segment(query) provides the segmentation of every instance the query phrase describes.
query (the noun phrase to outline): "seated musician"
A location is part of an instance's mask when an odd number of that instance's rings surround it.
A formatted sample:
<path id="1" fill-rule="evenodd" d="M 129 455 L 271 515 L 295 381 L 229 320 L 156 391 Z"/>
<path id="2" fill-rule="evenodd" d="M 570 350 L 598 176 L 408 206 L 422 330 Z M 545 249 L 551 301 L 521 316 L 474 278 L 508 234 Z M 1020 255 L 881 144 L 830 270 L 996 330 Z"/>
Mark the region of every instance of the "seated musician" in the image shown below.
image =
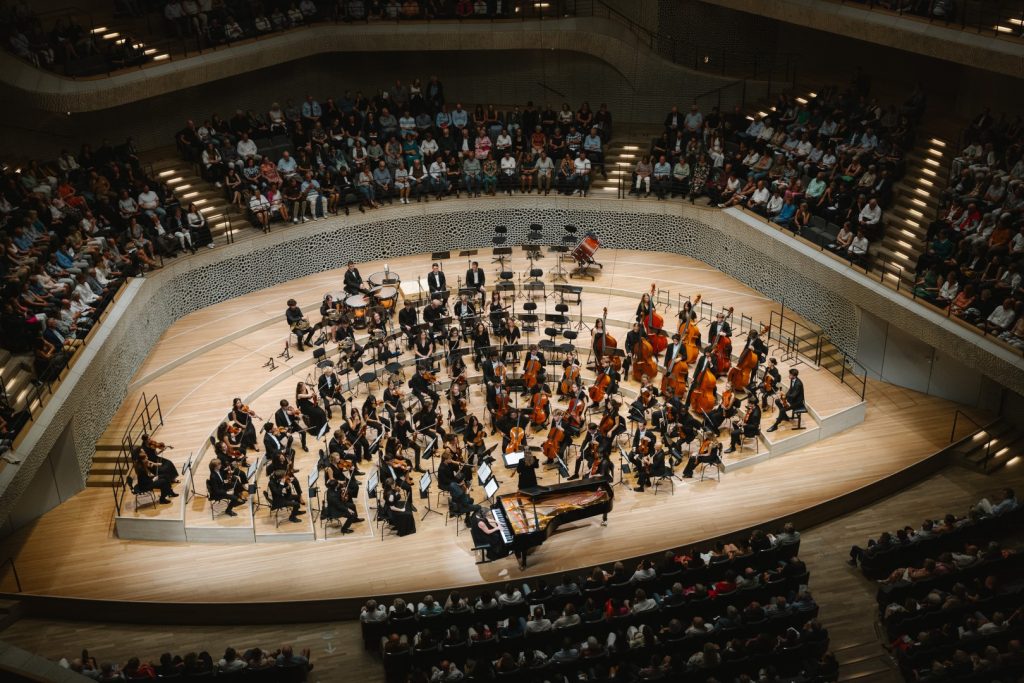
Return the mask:
<path id="1" fill-rule="evenodd" d="M 468 405 L 468 399 L 461 383 L 457 382 L 453 382 L 450 386 L 448 391 L 449 413 L 449 424 L 456 433 L 462 433 L 465 429 L 467 417 Z"/>
<path id="2" fill-rule="evenodd" d="M 347 486 L 338 479 L 329 479 L 326 484 L 326 502 L 322 519 L 329 520 L 345 519 L 340 532 L 344 534 L 352 533 L 351 524 L 364 521 L 359 517 Z"/>
<path id="3" fill-rule="evenodd" d="M 415 304 L 412 300 L 406 300 L 403 309 L 399 312 L 398 317 L 399 327 L 405 335 L 407 349 L 412 349 L 414 340 L 419 322 L 418 319 L 418 311 Z"/>
<path id="4" fill-rule="evenodd" d="M 790 385 L 784 397 L 776 400 L 775 403 L 779 410 L 778 416 L 772 426 L 768 428 L 767 432 L 772 432 L 776 431 L 780 422 L 791 420 L 791 413 L 801 412 L 806 410 L 804 400 L 804 390 L 802 382 L 799 378 L 799 372 L 797 368 L 790 368 L 789 373 Z"/>
<path id="5" fill-rule="evenodd" d="M 413 342 L 415 360 L 419 364 L 434 368 L 434 362 L 433 357 L 436 351 L 436 344 L 434 338 L 432 338 L 426 329 L 421 329 L 416 336 Z"/>
<path id="6" fill-rule="evenodd" d="M 721 468 L 722 464 L 721 459 L 721 455 L 722 449 L 721 444 L 713 433 L 705 433 L 697 453 L 691 455 L 687 464 L 684 469 L 683 478 L 692 478 L 694 470 L 701 464 L 706 464 L 716 466 Z"/>
<path id="7" fill-rule="evenodd" d="M 666 463 L 666 454 L 664 449 L 653 446 L 653 455 L 644 455 L 639 458 L 639 464 L 637 470 L 637 479 L 638 485 L 634 490 L 638 492 L 643 492 L 647 486 L 651 486 L 652 482 L 652 478 L 666 477 L 671 475 L 671 468 Z"/>
<path id="8" fill-rule="evenodd" d="M 471 533 L 476 546 L 489 546 L 485 552 L 487 559 L 493 561 L 506 556 L 514 551 L 518 560 L 521 553 L 513 550 L 513 544 L 505 544 L 499 527 L 487 509 L 480 508 L 473 515 L 471 519 Z M 520 568 L 524 566 L 522 558 L 520 560 Z"/>
<path id="9" fill-rule="evenodd" d="M 486 295 L 485 290 L 485 285 L 486 277 L 484 271 L 479 266 L 478 261 L 473 261 L 470 268 L 466 271 L 465 286 L 466 288 L 475 290 L 480 295 L 482 303 Z"/>
<path id="10" fill-rule="evenodd" d="M 347 418 L 343 421 L 341 426 L 346 438 L 351 445 L 357 462 L 361 460 L 371 460 L 371 456 L 369 452 L 369 442 L 366 435 L 367 426 L 359 412 L 355 410 L 350 410 Z"/>
<path id="11" fill-rule="evenodd" d="M 354 475 L 360 475 L 364 473 L 358 469 L 359 460 L 351 450 L 351 444 L 347 439 L 342 429 L 336 429 L 328 443 L 328 453 L 330 457 L 336 456 L 340 459 L 346 462 L 340 464 L 347 469 L 351 469 Z"/>
<path id="12" fill-rule="evenodd" d="M 240 431 L 232 427 L 229 423 L 225 421 L 218 426 L 216 440 L 222 447 L 225 453 L 233 459 L 242 462 L 246 462 L 246 453 L 245 449 L 241 448 L 239 443 Z"/>
<path id="13" fill-rule="evenodd" d="M 650 477 L 654 454 L 657 447 L 657 441 L 655 433 L 647 428 L 642 422 L 634 435 L 632 449 L 630 453 L 630 459 L 637 474 L 637 481 L 638 485 L 634 490 L 642 493 L 651 483 Z"/>
<path id="14" fill-rule="evenodd" d="M 334 341 L 348 348 L 348 358 L 350 362 L 358 360 L 364 351 L 364 347 L 356 343 L 354 331 L 348 317 L 343 317 L 339 322 L 334 332 Z"/>
<path id="15" fill-rule="evenodd" d="M 445 356 L 446 362 L 450 365 L 456 356 L 461 356 L 460 350 L 463 339 L 459 328 L 449 327 L 447 338 L 444 340 L 442 352 Z"/>
<path id="16" fill-rule="evenodd" d="M 301 504 L 301 492 L 294 477 L 290 477 L 285 469 L 278 469 L 273 472 L 269 481 L 268 486 L 271 496 L 271 501 L 275 508 L 290 508 L 289 522 L 300 523 L 299 515 L 305 514 L 300 510 Z"/>
<path id="17" fill-rule="evenodd" d="M 620 404 L 616 401 L 609 401 L 602 416 L 601 424 L 599 426 L 599 440 L 601 447 L 601 451 L 606 454 L 610 453 L 613 444 L 618 437 L 628 431 L 626 420 L 619 412 Z"/>
<path id="18" fill-rule="evenodd" d="M 305 318 L 295 299 L 287 300 L 286 321 L 289 326 L 296 337 L 298 350 L 301 352 L 305 350 L 304 345 L 312 345 L 312 339 L 315 329 Z"/>
<path id="19" fill-rule="evenodd" d="M 162 467 L 159 463 L 150 461 L 146 452 L 141 446 L 136 448 L 133 454 L 133 466 L 136 479 L 136 487 L 139 492 L 146 492 L 156 490 L 160 491 L 159 503 L 164 505 L 172 502 L 168 499 L 179 496 L 171 489 L 175 479 L 168 469 Z"/>
<path id="20" fill-rule="evenodd" d="M 335 302 L 333 296 L 329 293 L 324 295 L 320 309 L 322 320 L 324 323 L 329 318 L 332 312 L 337 310 L 341 302 Z"/>
<path id="21" fill-rule="evenodd" d="M 175 464 L 168 459 L 163 457 L 162 454 L 167 448 L 174 448 L 151 438 L 147 433 L 143 432 L 140 436 L 139 443 L 149 462 L 158 464 L 160 474 L 167 477 L 174 483 L 178 483 L 179 473 Z"/>
<path id="22" fill-rule="evenodd" d="M 738 410 L 737 400 L 731 389 L 726 389 L 721 396 L 721 401 L 709 413 L 705 414 L 703 424 L 705 429 L 718 433 L 727 420 L 735 416 Z"/>
<path id="23" fill-rule="evenodd" d="M 343 280 L 345 292 L 351 295 L 362 293 L 369 293 L 369 288 L 364 283 L 363 279 L 360 274 L 353 261 L 348 261 L 347 268 Z"/>
<path id="24" fill-rule="evenodd" d="M 284 453 L 290 462 L 294 461 L 295 452 L 292 445 L 294 437 L 287 432 L 286 428 L 280 427 L 276 427 L 272 422 L 266 422 L 263 426 L 263 441 L 268 460 L 275 458 L 278 453 Z"/>
<path id="25" fill-rule="evenodd" d="M 427 403 L 422 405 L 420 409 L 416 414 L 413 419 L 416 431 L 426 439 L 426 443 L 435 442 L 434 448 L 439 450 L 443 441 L 446 437 L 446 433 L 442 426 L 439 422 L 434 404 Z"/>
<path id="26" fill-rule="evenodd" d="M 287 471 L 292 468 L 293 462 L 284 451 L 280 451 L 272 457 L 268 455 L 266 458 L 265 472 L 268 477 L 278 470 L 283 470 Z M 299 471 L 298 469 L 292 469 L 292 473 Z"/>
<path id="27" fill-rule="evenodd" d="M 299 433 L 301 446 L 304 451 L 308 452 L 306 432 L 308 431 L 301 424 L 301 413 L 297 408 L 291 407 L 286 399 L 280 400 L 280 407 L 275 413 L 275 426 L 286 429 L 288 434 Z"/>
<path id="28" fill-rule="evenodd" d="M 253 412 L 247 411 L 240 398 L 233 399 L 232 408 L 228 415 L 227 420 L 232 426 L 240 431 L 238 435 L 238 442 L 240 447 L 246 450 L 250 449 L 258 452 L 256 429 L 253 420 Z"/>
<path id="29" fill-rule="evenodd" d="M 620 373 L 616 368 L 611 355 L 606 355 L 603 360 L 604 371 L 610 381 L 606 393 L 610 396 L 619 393 L 620 384 L 622 377 Z"/>
<path id="30" fill-rule="evenodd" d="M 477 313 L 475 306 L 469 300 L 468 295 L 462 294 L 459 299 L 455 304 L 453 309 L 455 318 L 459 320 L 463 338 L 464 340 L 468 340 L 469 332 L 472 328 L 473 322 L 476 317 Z"/>
<path id="31" fill-rule="evenodd" d="M 579 456 L 574 465 L 573 472 L 568 479 L 573 480 L 580 478 L 580 471 L 582 466 L 586 466 L 588 472 L 591 468 L 595 457 L 601 453 L 601 437 L 599 432 L 597 423 L 590 422 L 587 426 L 584 436 L 579 448 Z"/>
<path id="32" fill-rule="evenodd" d="M 392 435 L 394 438 L 388 441 L 390 446 L 392 442 L 397 442 L 400 446 L 402 450 L 409 449 L 413 449 L 415 460 L 415 472 L 422 472 L 426 471 L 421 468 L 421 449 L 415 438 L 415 431 L 412 425 L 408 420 L 404 412 L 397 413 Z"/>
<path id="33" fill-rule="evenodd" d="M 498 351 L 492 348 L 488 351 L 487 358 L 482 362 L 481 367 L 483 375 L 483 382 L 488 386 L 495 384 L 498 380 L 497 376 L 498 372 L 497 368 L 498 360 Z"/>
<path id="34" fill-rule="evenodd" d="M 776 358 L 770 358 L 765 368 L 760 387 L 761 393 L 761 406 L 763 411 L 768 407 L 769 399 L 774 397 L 778 392 L 781 382 L 781 374 L 778 368 L 778 362 Z"/>
<path id="35" fill-rule="evenodd" d="M 474 366 L 476 370 L 480 370 L 480 365 L 489 349 L 491 345 L 490 334 L 486 326 L 483 322 L 478 322 L 474 327 L 470 336 L 471 336 L 473 347 L 473 356 Z"/>
<path id="36" fill-rule="evenodd" d="M 378 411 L 380 404 L 375 395 L 370 393 L 364 401 L 361 411 L 363 421 L 372 429 L 379 433 L 390 426 L 387 424 L 390 420 L 385 416 L 381 416 Z"/>
<path id="37" fill-rule="evenodd" d="M 321 397 L 329 421 L 333 416 L 332 409 L 332 405 L 340 405 L 344 414 L 346 404 L 341 395 L 341 383 L 332 366 L 326 366 L 318 381 L 318 391 Z"/>
<path id="38" fill-rule="evenodd" d="M 452 513 L 459 515 L 478 510 L 480 506 L 476 505 L 468 493 L 468 487 L 462 473 L 463 465 L 455 461 L 452 452 L 446 448 L 442 455 L 442 461 L 437 470 L 438 487 L 450 494 Z"/>
<path id="39" fill-rule="evenodd" d="M 730 440 L 730 446 L 724 453 L 733 453 L 741 443 L 743 438 L 755 437 L 760 433 L 761 410 L 756 396 L 751 394 L 747 403 L 747 408 L 742 420 L 733 420 L 731 429 Z"/>
<path id="40" fill-rule="evenodd" d="M 757 363 L 751 371 L 750 388 L 754 388 L 756 377 L 760 364 L 766 356 L 768 352 L 768 345 L 761 339 L 759 330 L 751 329 L 748 335 L 747 344 L 755 354 L 757 359 Z"/>
<path id="41" fill-rule="evenodd" d="M 423 403 L 428 401 L 436 405 L 439 400 L 439 394 L 432 389 L 432 384 L 436 379 L 425 365 L 418 365 L 416 373 L 408 380 L 408 386 L 416 397 Z"/>
<path id="42" fill-rule="evenodd" d="M 502 441 L 501 448 L 502 452 L 506 452 L 511 439 L 511 430 L 516 427 L 523 428 L 526 423 L 528 418 L 515 408 L 510 408 L 506 416 L 498 420 L 496 427 L 498 431 L 502 434 Z M 525 436 L 524 438 L 524 450 L 525 448 Z"/>
<path id="43" fill-rule="evenodd" d="M 524 373 L 532 362 L 539 363 L 539 368 L 537 376 L 537 381 L 544 384 L 547 380 L 546 366 L 547 367 L 545 356 L 539 349 L 538 344 L 530 344 L 528 351 L 524 357 L 522 369 Z"/>
<path id="44" fill-rule="evenodd" d="M 654 388 L 649 385 L 645 386 L 642 381 L 641 389 L 637 397 L 630 406 L 629 411 L 629 417 L 631 421 L 646 423 L 649 419 L 653 419 L 653 415 L 658 407 L 658 403 L 654 394 Z"/>
<path id="45" fill-rule="evenodd" d="M 236 491 L 236 487 L 221 472 L 222 464 L 219 459 L 213 458 L 209 464 L 210 475 L 207 481 L 207 487 L 211 502 L 223 500 L 229 502 L 223 514 L 232 517 L 238 516 L 233 509 L 243 502 Z"/>
<path id="46" fill-rule="evenodd" d="M 516 318 L 511 317 L 504 320 L 500 335 L 504 345 L 502 356 L 503 361 L 510 361 L 517 362 L 519 357 L 519 345 L 521 340 L 522 334 Z"/>
<path id="47" fill-rule="evenodd" d="M 382 397 L 384 410 L 390 417 L 393 422 L 397 413 L 402 412 L 402 394 L 400 388 L 400 383 L 397 378 L 393 377 L 388 380 L 388 384 L 383 393 Z"/>
<path id="48" fill-rule="evenodd" d="M 584 414 L 587 406 L 588 398 L 588 394 L 580 382 L 577 386 L 577 392 L 570 397 L 563 417 L 563 421 L 566 426 L 566 435 L 571 439 L 578 435 L 584 426 Z"/>
<path id="49" fill-rule="evenodd" d="M 561 398 L 567 398 L 576 393 L 582 380 L 580 371 L 582 366 L 575 351 L 563 358 L 562 365 L 563 371 L 561 380 L 559 381 L 556 389 L 557 395 Z"/>
<path id="50" fill-rule="evenodd" d="M 482 460 L 487 450 L 484 441 L 486 435 L 486 431 L 477 416 L 473 414 L 468 414 L 465 421 L 465 428 L 463 432 L 463 437 L 467 453 L 467 461 L 471 464 L 479 464 Z M 487 456 L 485 461 L 494 462 L 494 457 Z"/>

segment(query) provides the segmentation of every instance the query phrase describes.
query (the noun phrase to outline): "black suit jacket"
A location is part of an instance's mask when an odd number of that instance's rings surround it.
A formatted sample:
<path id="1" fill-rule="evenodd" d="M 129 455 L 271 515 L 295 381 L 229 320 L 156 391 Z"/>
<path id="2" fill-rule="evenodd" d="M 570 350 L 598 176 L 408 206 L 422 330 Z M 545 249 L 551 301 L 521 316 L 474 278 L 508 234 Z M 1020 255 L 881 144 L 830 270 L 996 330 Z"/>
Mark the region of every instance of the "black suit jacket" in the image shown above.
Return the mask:
<path id="1" fill-rule="evenodd" d="M 274 459 L 283 449 L 282 445 L 275 436 L 268 432 L 264 432 L 263 443 L 268 461 Z"/>
<path id="2" fill-rule="evenodd" d="M 231 493 L 226 482 L 222 474 L 219 470 L 212 473 L 208 481 L 210 496 L 214 499 L 220 499 L 229 497 Z"/>
<path id="3" fill-rule="evenodd" d="M 435 272 L 431 272 L 427 277 L 429 291 L 432 293 L 445 290 L 447 289 L 446 282 L 446 277 L 443 271 Z"/>
<path id="4" fill-rule="evenodd" d="M 324 374 L 318 379 L 318 389 L 321 396 L 330 395 L 340 386 L 340 382 L 337 376 Z"/>
<path id="5" fill-rule="evenodd" d="M 802 381 L 798 378 L 794 378 L 786 394 L 786 399 L 792 409 L 804 409 L 804 390 Z"/>
<path id="6" fill-rule="evenodd" d="M 296 423 L 296 419 L 286 414 L 282 407 L 275 412 L 275 424 L 279 427 L 288 427 L 292 425 L 300 426 Z"/>
<path id="7" fill-rule="evenodd" d="M 474 272 L 473 268 L 466 271 L 466 286 L 475 289 L 484 287 L 485 281 L 485 274 L 482 268 L 477 268 Z"/>
<path id="8" fill-rule="evenodd" d="M 357 267 L 350 270 L 346 270 L 344 277 L 344 290 L 350 294 L 354 294 L 360 291 L 360 286 L 363 281 Z"/>

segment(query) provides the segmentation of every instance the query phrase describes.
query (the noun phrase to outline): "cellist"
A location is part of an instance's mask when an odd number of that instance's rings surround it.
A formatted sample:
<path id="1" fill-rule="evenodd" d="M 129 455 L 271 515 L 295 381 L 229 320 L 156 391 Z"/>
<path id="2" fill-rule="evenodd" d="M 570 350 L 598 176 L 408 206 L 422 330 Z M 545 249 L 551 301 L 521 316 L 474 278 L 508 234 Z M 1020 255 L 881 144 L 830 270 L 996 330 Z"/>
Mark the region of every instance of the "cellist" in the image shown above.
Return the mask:
<path id="1" fill-rule="evenodd" d="M 623 372 L 625 376 L 629 376 L 631 366 L 639 341 L 647 336 L 639 322 L 633 324 L 626 336 L 624 350 L 627 354 L 623 364 Z"/>
<path id="2" fill-rule="evenodd" d="M 537 383 L 546 383 L 546 360 L 544 354 L 540 352 L 537 344 L 530 344 L 529 349 L 523 361 L 523 367 L 524 379 L 528 388 L 532 388 Z M 532 382 L 528 381 L 532 378 Z"/>
<path id="3" fill-rule="evenodd" d="M 574 352 L 562 361 L 563 372 L 562 378 L 558 384 L 557 393 L 561 399 L 567 399 L 577 392 L 580 381 L 580 373 L 581 367 L 577 354 Z"/>
<path id="4" fill-rule="evenodd" d="M 712 357 L 713 346 L 709 345 L 704 348 L 702 356 L 697 361 L 688 393 L 684 405 L 688 410 L 691 405 L 694 393 L 699 388 L 703 389 L 704 380 L 706 375 L 710 374 L 710 378 L 714 378 L 714 361 Z M 706 400 L 706 403 L 713 404 L 714 398 L 717 394 L 717 387 L 713 386 L 709 386 L 712 392 L 712 397 Z M 707 382 L 708 385 L 714 384 L 710 379 Z M 710 405 L 706 407 L 709 409 L 714 406 Z"/>

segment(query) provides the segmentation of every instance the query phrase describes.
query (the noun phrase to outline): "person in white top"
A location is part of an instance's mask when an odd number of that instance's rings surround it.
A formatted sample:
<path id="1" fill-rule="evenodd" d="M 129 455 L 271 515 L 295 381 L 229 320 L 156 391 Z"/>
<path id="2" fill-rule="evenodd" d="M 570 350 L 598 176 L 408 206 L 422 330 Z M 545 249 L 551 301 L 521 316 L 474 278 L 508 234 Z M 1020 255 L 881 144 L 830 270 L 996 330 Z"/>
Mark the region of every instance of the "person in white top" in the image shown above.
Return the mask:
<path id="1" fill-rule="evenodd" d="M 1000 306 L 996 307 L 986 320 L 979 326 L 983 329 L 994 334 L 1000 334 L 1009 329 L 1016 319 L 1016 315 L 1014 307 L 1014 300 L 1008 297 Z"/>
<path id="2" fill-rule="evenodd" d="M 257 191 L 251 197 L 249 205 L 250 210 L 265 234 L 270 231 L 269 224 L 271 209 L 270 203 L 264 195 Z"/>
<path id="3" fill-rule="evenodd" d="M 160 206 L 159 198 L 156 192 L 152 191 L 148 185 L 144 185 L 142 191 L 138 196 L 137 201 L 139 208 L 145 213 L 149 215 L 157 215 L 162 219 L 166 217 L 166 210 Z"/>
<path id="4" fill-rule="evenodd" d="M 427 132 L 424 140 L 421 141 L 420 146 L 420 153 L 423 158 L 431 158 L 436 155 L 439 149 L 437 141 L 433 139 L 432 133 Z"/>
<path id="5" fill-rule="evenodd" d="M 882 213 L 881 209 L 876 199 L 872 198 L 859 213 L 858 219 L 860 227 L 864 230 L 865 234 L 876 231 L 878 229 Z"/>
<path id="6" fill-rule="evenodd" d="M 515 158 L 512 155 L 510 149 L 506 149 L 503 156 L 500 161 L 500 170 L 499 183 L 502 189 L 511 197 L 516 184 L 517 176 L 517 166 Z"/>
<path id="7" fill-rule="evenodd" d="M 771 191 L 765 186 L 764 181 L 759 180 L 756 188 L 747 203 L 747 208 L 754 211 L 764 210 L 771 197 Z"/>
<path id="8" fill-rule="evenodd" d="M 591 164 L 584 151 L 580 151 L 573 165 L 573 173 L 571 177 L 572 185 L 578 192 L 582 196 L 586 196 L 589 190 L 591 168 Z"/>
<path id="9" fill-rule="evenodd" d="M 240 158 L 238 164 L 239 171 L 241 171 L 247 159 L 251 157 L 256 158 L 258 162 L 258 148 L 255 142 L 249 138 L 248 134 L 243 132 L 236 146 L 236 152 Z"/>
<path id="10" fill-rule="evenodd" d="M 847 250 L 847 254 L 851 262 L 855 262 L 862 263 L 867 255 L 869 242 L 863 229 L 859 229 L 856 236 L 851 243 Z"/>
<path id="11" fill-rule="evenodd" d="M 442 157 L 438 155 L 429 167 L 429 175 L 432 188 L 436 195 L 437 200 L 441 200 L 448 191 L 447 166 Z"/>

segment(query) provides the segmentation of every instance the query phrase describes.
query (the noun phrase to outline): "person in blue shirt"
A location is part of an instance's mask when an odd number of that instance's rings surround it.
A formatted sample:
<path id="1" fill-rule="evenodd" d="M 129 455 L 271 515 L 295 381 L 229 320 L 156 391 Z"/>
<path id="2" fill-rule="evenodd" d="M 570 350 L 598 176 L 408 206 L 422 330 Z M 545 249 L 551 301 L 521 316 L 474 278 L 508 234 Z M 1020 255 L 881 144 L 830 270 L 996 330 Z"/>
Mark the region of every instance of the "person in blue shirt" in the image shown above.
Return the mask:
<path id="1" fill-rule="evenodd" d="M 322 110 L 318 101 L 314 99 L 312 95 L 307 95 L 306 101 L 302 105 L 301 111 L 304 124 L 310 127 L 314 124 L 319 121 L 322 115 Z"/>
<path id="2" fill-rule="evenodd" d="M 789 227 L 796 212 L 796 206 L 791 198 L 786 198 L 778 215 L 771 219 L 770 220 L 783 227 Z"/>
<path id="3" fill-rule="evenodd" d="M 468 112 L 462 108 L 462 103 L 457 103 L 454 111 L 452 111 L 450 116 L 452 125 L 460 129 L 466 128 L 468 124 Z"/>
<path id="4" fill-rule="evenodd" d="M 317 220 L 318 216 L 318 207 L 320 210 L 320 215 L 325 216 L 321 206 L 320 182 L 313 176 L 312 172 L 307 172 L 305 179 L 301 185 L 301 191 L 309 205 L 311 220 Z"/>
<path id="5" fill-rule="evenodd" d="M 393 181 L 389 170 L 384 160 L 380 159 L 376 167 L 373 172 L 373 178 L 376 196 L 388 199 L 388 202 L 393 204 L 392 189 L 393 191 Z"/>

